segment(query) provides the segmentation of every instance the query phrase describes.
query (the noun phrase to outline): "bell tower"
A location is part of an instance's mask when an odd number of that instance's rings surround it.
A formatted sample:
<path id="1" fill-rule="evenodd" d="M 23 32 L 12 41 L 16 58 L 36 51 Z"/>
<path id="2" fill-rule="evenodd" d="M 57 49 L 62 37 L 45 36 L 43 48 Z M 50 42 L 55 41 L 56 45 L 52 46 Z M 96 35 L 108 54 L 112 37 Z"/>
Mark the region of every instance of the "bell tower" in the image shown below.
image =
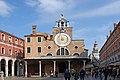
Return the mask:
<path id="1" fill-rule="evenodd" d="M 72 39 L 72 27 L 70 27 L 69 22 L 69 21 L 64 18 L 63 14 L 61 14 L 60 19 L 56 21 L 56 24 L 54 28 L 53 26 L 53 38 L 56 34 L 61 33 L 65 33 L 68 34 Z"/>
<path id="2" fill-rule="evenodd" d="M 93 49 L 92 54 L 96 59 L 99 59 L 98 46 L 97 41 L 95 41 Z"/>
<path id="3" fill-rule="evenodd" d="M 56 23 L 56 27 L 62 28 L 69 27 L 69 21 L 65 19 L 64 18 L 63 14 L 61 14 L 61 16 L 60 20 L 57 20 Z"/>

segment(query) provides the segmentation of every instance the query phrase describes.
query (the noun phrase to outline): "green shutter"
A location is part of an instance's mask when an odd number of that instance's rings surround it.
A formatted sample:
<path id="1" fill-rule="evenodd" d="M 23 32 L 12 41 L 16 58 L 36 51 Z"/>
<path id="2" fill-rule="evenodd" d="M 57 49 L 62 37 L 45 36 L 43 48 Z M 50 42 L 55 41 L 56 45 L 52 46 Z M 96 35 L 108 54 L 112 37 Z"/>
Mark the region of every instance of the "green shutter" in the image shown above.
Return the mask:
<path id="1" fill-rule="evenodd" d="M 30 42 L 30 38 L 27 38 L 27 42 Z"/>
<path id="2" fill-rule="evenodd" d="M 27 53 L 30 53 L 30 47 L 27 47 Z"/>
<path id="3" fill-rule="evenodd" d="M 41 42 L 41 37 L 38 37 L 38 42 Z"/>
<path id="4" fill-rule="evenodd" d="M 41 47 L 38 47 L 38 53 L 41 53 Z"/>

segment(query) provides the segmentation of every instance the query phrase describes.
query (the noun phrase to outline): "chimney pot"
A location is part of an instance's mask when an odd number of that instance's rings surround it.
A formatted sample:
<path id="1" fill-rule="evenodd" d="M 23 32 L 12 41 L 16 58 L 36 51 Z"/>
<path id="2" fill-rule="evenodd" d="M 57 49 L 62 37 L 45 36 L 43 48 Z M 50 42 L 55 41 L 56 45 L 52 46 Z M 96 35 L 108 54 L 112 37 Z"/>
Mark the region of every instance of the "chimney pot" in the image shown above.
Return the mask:
<path id="1" fill-rule="evenodd" d="M 32 31 L 35 36 L 36 33 L 36 25 L 33 25 L 32 27 Z"/>
<path id="2" fill-rule="evenodd" d="M 117 26 L 115 22 L 114 24 L 114 28 L 115 30 Z"/>

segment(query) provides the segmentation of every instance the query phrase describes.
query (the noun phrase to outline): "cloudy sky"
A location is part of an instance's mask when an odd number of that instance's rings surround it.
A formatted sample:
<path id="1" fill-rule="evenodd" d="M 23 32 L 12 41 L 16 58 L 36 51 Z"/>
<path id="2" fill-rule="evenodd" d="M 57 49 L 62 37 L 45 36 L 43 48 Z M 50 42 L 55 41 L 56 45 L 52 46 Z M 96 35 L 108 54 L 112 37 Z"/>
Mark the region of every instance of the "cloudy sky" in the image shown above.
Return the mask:
<path id="1" fill-rule="evenodd" d="M 74 27 L 73 28 L 73 39 L 84 39 L 85 41 L 85 48 L 89 49 L 89 53 L 91 53 L 95 40 L 96 40 L 99 46 L 99 50 L 100 49 L 106 40 L 106 35 L 109 35 L 109 30 L 113 30 L 113 25 L 114 23 L 118 23 L 120 20 L 120 0 L 0 0 L 0 29 L 15 35 L 24 39 L 24 35 L 33 33 L 32 32 L 32 25 L 35 24 L 37 25 L 37 31 L 44 32 L 42 33 L 47 33 L 51 34 L 52 32 L 52 27 L 56 26 L 55 25 L 55 21 L 59 19 L 61 14 L 64 14 L 64 18 L 65 18 L 70 21 L 70 26 Z"/>

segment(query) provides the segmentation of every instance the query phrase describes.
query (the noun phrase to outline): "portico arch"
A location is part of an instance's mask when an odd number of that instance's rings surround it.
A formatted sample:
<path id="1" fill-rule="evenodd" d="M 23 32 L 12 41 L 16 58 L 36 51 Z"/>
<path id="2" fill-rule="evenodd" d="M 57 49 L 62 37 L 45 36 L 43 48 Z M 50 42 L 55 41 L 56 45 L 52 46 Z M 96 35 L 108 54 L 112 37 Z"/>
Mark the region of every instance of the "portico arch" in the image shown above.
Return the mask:
<path id="1" fill-rule="evenodd" d="M 5 66 L 6 68 L 5 64 L 6 66 L 6 61 L 7 60 L 3 59 L 1 61 L 1 71 L 3 71 L 4 73 L 4 77 L 6 73 L 5 74 Z"/>
<path id="2" fill-rule="evenodd" d="M 14 61 L 10 60 L 8 62 L 8 76 L 12 76 L 12 66 L 13 62 Z"/>
<path id="3" fill-rule="evenodd" d="M 17 76 L 19 75 L 18 69 L 19 67 L 18 63 L 19 65 L 19 61 L 17 59 L 14 64 L 14 75 Z"/>

